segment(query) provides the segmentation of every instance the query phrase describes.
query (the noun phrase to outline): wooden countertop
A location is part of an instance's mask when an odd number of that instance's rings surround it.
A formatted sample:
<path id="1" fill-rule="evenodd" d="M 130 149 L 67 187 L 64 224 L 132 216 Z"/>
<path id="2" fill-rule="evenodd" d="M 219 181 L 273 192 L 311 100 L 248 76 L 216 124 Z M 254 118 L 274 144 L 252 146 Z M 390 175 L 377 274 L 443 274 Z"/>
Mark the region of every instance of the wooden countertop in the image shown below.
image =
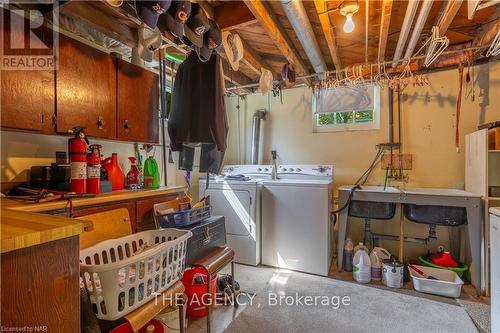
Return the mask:
<path id="1" fill-rule="evenodd" d="M 77 207 L 101 204 L 105 203 L 143 198 L 181 192 L 186 190 L 186 187 L 182 186 L 168 186 L 157 189 L 129 190 L 121 190 L 100 194 L 93 198 L 72 199 L 73 207 Z M 60 209 L 64 209 L 67 204 L 66 200 L 55 201 L 43 203 L 28 203 L 7 199 L 2 199 L 1 202 L 2 208 L 6 208 L 15 210 L 19 210 L 29 212 L 42 212 Z"/>
<path id="2" fill-rule="evenodd" d="M 3 253 L 69 237 L 79 235 L 90 222 L 45 214 L 26 212 L 9 209 L 1 209 L 1 216 L 0 230 L 1 236 L 1 253 Z"/>
<path id="3" fill-rule="evenodd" d="M 78 235 L 83 232 L 87 226 L 91 226 L 91 222 L 84 221 L 76 219 L 39 213 L 40 212 L 66 208 L 67 201 L 58 201 L 36 204 L 28 203 L 2 198 L 1 203 L 0 219 L 1 253 L 3 253 L 61 239 Z M 116 191 L 99 195 L 94 198 L 73 199 L 73 207 L 93 205 L 105 203 L 150 197 L 185 191 L 186 188 L 182 186 L 172 186 L 151 190 L 128 190 Z"/>

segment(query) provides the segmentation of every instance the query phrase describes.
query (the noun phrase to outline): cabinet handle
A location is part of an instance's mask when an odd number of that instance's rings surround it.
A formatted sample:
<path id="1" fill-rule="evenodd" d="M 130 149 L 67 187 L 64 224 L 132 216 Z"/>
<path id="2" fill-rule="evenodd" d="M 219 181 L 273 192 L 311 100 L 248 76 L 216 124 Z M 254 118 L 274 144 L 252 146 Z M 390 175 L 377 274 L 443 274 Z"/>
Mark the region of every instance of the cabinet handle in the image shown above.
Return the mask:
<path id="1" fill-rule="evenodd" d="M 101 116 L 99 116 L 97 122 L 97 127 L 100 129 L 104 129 L 105 122 L 103 117 Z"/>
<path id="2" fill-rule="evenodd" d="M 124 124 L 124 128 L 127 132 L 130 128 L 130 126 L 128 120 L 125 120 Z"/>

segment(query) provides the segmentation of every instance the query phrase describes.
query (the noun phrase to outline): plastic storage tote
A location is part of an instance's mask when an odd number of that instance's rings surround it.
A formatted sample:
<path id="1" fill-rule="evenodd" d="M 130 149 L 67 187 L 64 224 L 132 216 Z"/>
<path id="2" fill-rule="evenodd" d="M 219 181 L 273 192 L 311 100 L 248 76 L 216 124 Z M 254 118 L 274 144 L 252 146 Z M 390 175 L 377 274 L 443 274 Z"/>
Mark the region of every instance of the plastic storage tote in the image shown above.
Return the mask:
<path id="1" fill-rule="evenodd" d="M 175 212 L 164 215 L 158 215 L 157 217 L 161 228 L 171 228 L 175 227 L 179 228 L 188 226 L 193 224 L 198 223 L 205 219 L 209 218 L 211 215 L 211 206 L 207 205 L 199 208 Z"/>
<path id="2" fill-rule="evenodd" d="M 80 251 L 80 273 L 97 318 L 105 320 L 115 320 L 129 313 L 154 298 L 157 293 L 161 293 L 179 280 L 184 272 L 187 240 L 193 235 L 189 230 L 166 229 L 146 231 L 120 238 L 107 240 Z"/>
<path id="3" fill-rule="evenodd" d="M 454 298 L 460 297 L 463 282 L 455 272 L 449 270 L 415 265 L 419 269 L 428 276 L 432 276 L 439 280 L 429 279 L 421 276 L 413 270 L 409 269 L 413 282 L 414 289 L 420 292 L 444 296 Z"/>

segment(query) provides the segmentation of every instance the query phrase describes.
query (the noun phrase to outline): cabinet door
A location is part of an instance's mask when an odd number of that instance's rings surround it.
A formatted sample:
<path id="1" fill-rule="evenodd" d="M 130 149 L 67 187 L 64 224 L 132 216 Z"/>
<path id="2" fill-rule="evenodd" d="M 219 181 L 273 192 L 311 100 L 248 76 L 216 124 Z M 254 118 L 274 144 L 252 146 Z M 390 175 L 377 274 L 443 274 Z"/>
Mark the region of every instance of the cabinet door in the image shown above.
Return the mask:
<path id="1" fill-rule="evenodd" d="M 0 107 L 1 113 L 1 128 L 26 130 L 49 133 L 53 132 L 54 98 L 55 93 L 54 78 L 54 70 L 50 69 L 24 70 L 1 69 L 1 103 Z M 3 60 L 9 62 L 13 67 L 10 56 L 17 56 L 21 54 L 28 57 L 40 55 L 52 55 L 52 32 L 44 26 L 31 31 L 44 45 L 44 48 L 36 49 L 24 48 L 20 49 L 16 46 L 33 38 L 28 30 L 24 31 L 24 26 L 30 26 L 29 22 L 12 12 L 2 9 Z M 24 22 L 24 25 L 18 23 Z"/>
<path id="2" fill-rule="evenodd" d="M 141 142 L 146 142 L 159 143 L 159 138 L 158 134 L 159 128 L 159 82 L 158 75 L 148 70 L 122 60 L 118 60 L 118 102 L 118 116 L 117 131 L 119 139 Z"/>
<path id="3" fill-rule="evenodd" d="M 80 332 L 79 264 L 79 236 L 71 237 L 1 254 L 1 270 L 2 274 L 1 285 L 1 327 L 31 327 L 31 332 Z"/>
<path id="4" fill-rule="evenodd" d="M 57 132 L 66 133 L 75 126 L 87 126 L 89 136 L 112 139 L 116 137 L 116 72 L 115 59 L 108 54 L 65 36 L 60 35 L 59 44 L 59 68 L 56 75 L 57 112 Z"/>

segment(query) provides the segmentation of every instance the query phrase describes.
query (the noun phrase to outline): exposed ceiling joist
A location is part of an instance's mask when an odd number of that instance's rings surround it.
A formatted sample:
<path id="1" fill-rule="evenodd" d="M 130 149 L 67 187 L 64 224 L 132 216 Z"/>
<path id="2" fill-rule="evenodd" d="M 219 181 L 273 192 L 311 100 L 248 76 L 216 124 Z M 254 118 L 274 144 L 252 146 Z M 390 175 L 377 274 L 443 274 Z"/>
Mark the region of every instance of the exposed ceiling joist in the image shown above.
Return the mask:
<path id="1" fill-rule="evenodd" d="M 468 20 L 472 20 L 476 11 L 496 5 L 500 4 L 500 0 L 467 0 L 468 14 Z"/>
<path id="2" fill-rule="evenodd" d="M 378 62 L 383 62 L 385 57 L 385 53 L 387 44 L 389 30 L 391 17 L 392 12 L 393 0 L 384 0 L 382 4 L 382 8 L 380 28 L 379 36 L 378 57 Z"/>
<path id="3" fill-rule="evenodd" d="M 218 24 L 222 31 L 231 30 L 237 29 L 243 27 L 253 24 L 257 22 L 257 20 L 252 13 L 245 4 L 244 2 L 240 1 L 228 1 L 214 8 L 214 16 L 215 20 Z"/>
<path id="4" fill-rule="evenodd" d="M 60 8 L 60 14 L 68 16 L 74 19 L 77 19 L 82 21 L 89 26 L 102 33 L 130 47 L 136 47 L 138 38 L 137 29 L 132 28 L 118 20 L 112 18 L 100 11 L 95 9 L 90 3 L 82 1 L 70 1 Z"/>
<path id="5" fill-rule="evenodd" d="M 330 21 L 328 13 L 322 14 L 327 11 L 327 2 L 323 0 L 314 0 L 315 7 L 318 14 L 321 26 L 326 39 L 329 51 L 336 70 L 340 70 L 342 67 L 339 54 L 337 47 L 337 43 L 334 31 Z"/>
<path id="6" fill-rule="evenodd" d="M 261 74 L 261 70 L 263 67 L 267 69 L 272 71 L 272 67 L 249 45 L 248 44 L 245 40 L 241 39 L 243 44 L 244 54 L 243 60 L 242 61 L 253 71 L 257 74 L 259 75 Z"/>
<path id="7" fill-rule="evenodd" d="M 478 34 L 474 39 L 472 43 L 473 46 L 481 46 L 489 44 L 493 39 L 497 33 L 500 29 L 500 9 L 497 9 L 493 15 L 489 18 L 489 23 L 482 26 Z"/>
<path id="8" fill-rule="evenodd" d="M 257 19 L 270 38 L 276 46 L 282 53 L 287 60 L 295 66 L 296 71 L 302 74 L 308 74 L 308 70 L 304 65 L 292 46 L 288 41 L 274 17 L 271 14 L 266 7 L 263 1 L 257 0 L 243 0 L 249 9 Z"/>
<path id="9" fill-rule="evenodd" d="M 452 22 L 459 10 L 462 4 L 462 0 L 457 0 L 453 1 L 449 1 L 444 4 L 446 6 L 442 15 L 438 23 L 439 31 L 439 36 L 444 36 L 449 28 Z"/>
<path id="10" fill-rule="evenodd" d="M 427 0 L 423 1 L 420 7 L 420 11 L 417 20 L 413 29 L 412 34 L 407 46 L 404 58 L 408 58 L 412 56 L 418 41 L 420 40 L 422 31 L 431 9 L 433 4 L 433 0 Z"/>
<path id="11" fill-rule="evenodd" d="M 400 59 L 410 31 L 411 29 L 412 23 L 418 7 L 418 0 L 409 0 L 407 6 L 405 15 L 401 30 L 399 36 L 396 48 L 393 59 L 394 61 L 392 67 L 395 67 Z"/>

